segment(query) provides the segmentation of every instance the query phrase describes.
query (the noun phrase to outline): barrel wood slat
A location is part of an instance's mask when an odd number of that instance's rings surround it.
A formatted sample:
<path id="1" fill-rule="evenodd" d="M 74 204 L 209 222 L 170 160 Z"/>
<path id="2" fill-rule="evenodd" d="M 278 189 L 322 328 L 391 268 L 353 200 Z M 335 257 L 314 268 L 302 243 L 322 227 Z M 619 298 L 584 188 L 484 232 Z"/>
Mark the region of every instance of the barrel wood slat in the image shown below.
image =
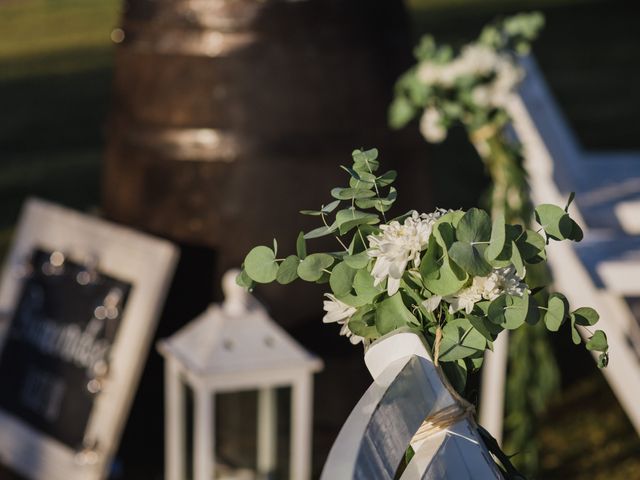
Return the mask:
<path id="1" fill-rule="evenodd" d="M 410 442 L 416 453 L 401 476 L 402 480 L 427 479 L 482 479 L 501 478 L 496 466 L 479 437 L 473 420 L 465 416 L 450 426 L 420 441 L 412 441 L 415 433 L 426 418 L 458 402 L 444 384 L 430 358 L 422 338 L 413 333 L 401 332 L 385 337 L 368 348 L 364 361 L 375 380 L 355 407 L 342 428 L 332 448 L 320 480 L 345 479 L 363 480 L 378 479 L 393 479 Z"/>

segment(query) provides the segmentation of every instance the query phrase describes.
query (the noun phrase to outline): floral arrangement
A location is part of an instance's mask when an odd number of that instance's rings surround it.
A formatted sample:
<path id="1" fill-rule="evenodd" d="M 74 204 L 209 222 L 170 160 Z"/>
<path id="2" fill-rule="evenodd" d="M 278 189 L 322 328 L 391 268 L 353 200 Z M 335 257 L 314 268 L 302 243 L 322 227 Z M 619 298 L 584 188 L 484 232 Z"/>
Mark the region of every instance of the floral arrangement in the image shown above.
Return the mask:
<path id="1" fill-rule="evenodd" d="M 395 128 L 403 127 L 416 117 L 420 117 L 418 128 L 428 142 L 439 143 L 445 139 L 450 128 L 458 124 L 464 128 L 491 178 L 492 184 L 485 198 L 485 203 L 493 218 L 503 214 L 507 222 L 528 225 L 532 217 L 533 210 L 520 144 L 508 128 L 510 100 L 525 74 L 517 62 L 520 55 L 528 53 L 544 22 L 544 17 L 538 13 L 516 15 L 494 22 L 483 29 L 478 38 L 457 50 L 448 45 L 437 44 L 431 36 L 425 36 L 415 50 L 416 64 L 398 80 L 394 99 L 389 112 L 390 125 Z M 551 348 L 549 336 L 542 323 L 529 328 L 521 328 L 509 335 L 505 421 L 506 445 L 510 450 L 524 453 L 516 458 L 516 464 L 535 476 L 539 465 L 536 433 L 539 417 L 560 387 L 560 370 Z M 543 264 L 529 270 L 525 282 L 535 284 L 550 283 L 550 274 Z"/>
<path id="2" fill-rule="evenodd" d="M 450 45 L 437 45 L 432 36 L 424 36 L 414 52 L 417 63 L 399 78 L 395 88 L 395 97 L 389 112 L 390 125 L 394 128 L 401 128 L 414 118 L 420 116 L 419 129 L 426 140 L 432 143 L 442 142 L 446 138 L 448 129 L 455 125 L 463 125 L 494 182 L 490 197 L 492 212 L 504 212 L 507 219 L 514 217 L 522 221 L 528 220 L 531 206 L 526 194 L 526 178 L 521 166 L 520 145 L 504 131 L 510 120 L 507 110 L 509 100 L 524 74 L 517 63 L 517 57 L 528 52 L 533 41 L 544 23 L 544 17 L 538 13 L 516 15 L 494 23 L 484 28 L 476 40 L 461 47 L 457 53 Z"/>
<path id="3" fill-rule="evenodd" d="M 475 207 L 467 211 L 438 209 L 431 213 L 409 212 L 391 219 L 386 217 L 398 194 L 392 186 L 397 172 L 379 173 L 378 150 L 354 150 L 352 166 L 342 166 L 349 178 L 348 186 L 331 190 L 332 200 L 318 210 L 305 210 L 300 213 L 320 218 L 321 226 L 297 237 L 295 254 L 279 258 L 277 244 L 255 247 L 247 255 L 237 282 L 250 290 L 257 283 L 277 282 L 287 284 L 296 280 L 328 284 L 331 291 L 326 294 L 324 322 L 338 324 L 341 333 L 353 343 L 365 345 L 395 330 L 406 329 L 422 334 L 430 346 L 434 363 L 441 366 L 453 386 L 460 392 L 464 389 L 467 373 L 480 368 L 485 351 L 502 331 L 516 329 L 526 323 L 543 322 L 548 330 L 557 331 L 565 322 L 569 322 L 574 343 L 582 342 L 577 327 L 590 329 L 598 320 L 598 313 L 587 306 L 571 310 L 567 299 L 560 293 L 552 293 L 544 303 L 538 293 L 543 289 L 524 282 L 527 266 L 546 261 L 546 244 L 551 241 L 580 241 L 582 230 L 563 208 L 548 204 L 537 206 L 535 215 L 540 228 L 536 231 L 505 222 L 504 215 L 499 215 L 492 221 L 486 212 Z M 599 367 L 607 366 L 608 348 L 605 332 L 596 329 L 586 343 L 586 349 L 600 352 Z M 306 240 L 333 235 L 339 247 L 338 251 L 309 253 Z"/>

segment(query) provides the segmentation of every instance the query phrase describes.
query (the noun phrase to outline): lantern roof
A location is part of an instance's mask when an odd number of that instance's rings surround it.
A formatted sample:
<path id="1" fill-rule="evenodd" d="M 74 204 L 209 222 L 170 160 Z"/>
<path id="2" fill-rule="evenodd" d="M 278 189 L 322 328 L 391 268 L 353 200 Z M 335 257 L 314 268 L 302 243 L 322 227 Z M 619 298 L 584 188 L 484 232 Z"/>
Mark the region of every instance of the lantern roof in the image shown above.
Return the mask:
<path id="1" fill-rule="evenodd" d="M 200 376 L 209 376 L 230 373 L 300 369 L 311 371 L 319 371 L 322 367 L 322 361 L 299 345 L 288 333 L 269 317 L 264 306 L 235 282 L 238 270 L 230 270 L 224 275 L 222 283 L 225 299 L 222 304 L 212 304 L 200 315 L 170 337 L 159 342 L 158 349 L 165 357 L 173 357 L 188 371 Z"/>

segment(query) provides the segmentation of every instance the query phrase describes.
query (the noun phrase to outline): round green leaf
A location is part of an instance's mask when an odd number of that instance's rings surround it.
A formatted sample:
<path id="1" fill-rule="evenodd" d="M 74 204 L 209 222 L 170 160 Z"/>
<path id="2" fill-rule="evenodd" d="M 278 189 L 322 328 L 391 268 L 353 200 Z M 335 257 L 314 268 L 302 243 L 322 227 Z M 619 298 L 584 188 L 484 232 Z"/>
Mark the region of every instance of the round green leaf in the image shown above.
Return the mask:
<path id="1" fill-rule="evenodd" d="M 366 251 L 360 253 L 352 255 L 346 255 L 343 259 L 344 263 L 345 263 L 350 267 L 356 269 L 362 269 L 367 266 L 371 258 L 368 255 Z"/>
<path id="2" fill-rule="evenodd" d="M 593 309 L 589 307 L 582 307 L 577 309 L 573 313 L 575 320 L 575 324 L 583 326 L 592 326 L 598 322 L 599 318 L 599 314 Z"/>
<path id="3" fill-rule="evenodd" d="M 296 255 L 290 255 L 281 263 L 279 267 L 277 272 L 276 279 L 280 284 L 288 284 L 292 282 L 298 278 L 297 270 L 300 260 Z"/>
<path id="4" fill-rule="evenodd" d="M 527 229 L 523 234 L 519 236 L 516 243 L 523 259 L 527 262 L 531 264 L 537 263 L 545 259 L 546 259 L 546 243 L 543 237 L 535 231 Z"/>
<path id="5" fill-rule="evenodd" d="M 512 330 L 520 327 L 526 320 L 529 313 L 529 302 L 530 298 L 527 292 L 522 297 L 507 295 L 502 295 L 496 299 L 490 304 L 488 314 L 490 321 L 506 329 Z"/>
<path id="6" fill-rule="evenodd" d="M 415 317 L 406 307 L 403 302 L 401 292 L 399 292 L 377 304 L 375 322 L 378 332 L 383 335 L 403 326 L 410 325 L 419 325 L 419 321 Z"/>
<path id="7" fill-rule="evenodd" d="M 479 331 L 474 328 L 467 318 L 457 318 L 446 323 L 442 330 L 443 338 L 440 348 L 440 353 L 439 360 L 444 362 L 457 360 L 468 357 L 484 350 L 486 346 L 486 339 Z"/>
<path id="8" fill-rule="evenodd" d="M 604 352 L 599 355 L 597 363 L 598 368 L 606 368 L 609 362 L 609 357 L 608 353 Z"/>
<path id="9" fill-rule="evenodd" d="M 458 240 L 465 242 L 480 242 L 489 241 L 491 236 L 491 221 L 489 215 L 484 211 L 476 208 L 472 208 L 465 213 L 458 223 L 456 230 Z"/>
<path id="10" fill-rule="evenodd" d="M 319 281 L 323 275 L 323 270 L 326 269 L 333 264 L 334 259 L 330 255 L 322 253 L 316 253 L 308 256 L 298 264 L 297 272 L 300 278 L 306 281 Z"/>
<path id="11" fill-rule="evenodd" d="M 597 330 L 588 341 L 586 344 L 586 348 L 591 351 L 607 352 L 608 348 L 608 344 L 607 340 L 606 335 L 602 330 Z"/>
<path id="12" fill-rule="evenodd" d="M 352 288 L 354 278 L 357 271 L 349 266 L 345 262 L 341 262 L 334 267 L 330 276 L 330 286 L 335 295 L 339 297 L 350 293 Z"/>
<path id="13" fill-rule="evenodd" d="M 555 240 L 561 240 L 568 239 L 578 241 L 582 240 L 583 234 L 581 229 L 575 221 L 571 219 L 568 213 L 558 206 L 550 204 L 544 204 L 537 207 L 535 210 L 536 221 L 541 225 L 549 237 Z"/>
<path id="14" fill-rule="evenodd" d="M 366 269 L 359 269 L 355 275 L 353 283 L 353 286 L 356 292 L 358 298 L 362 298 L 367 303 L 371 303 L 378 295 L 384 291 L 384 284 L 379 284 L 378 286 L 374 286 L 374 282 L 375 280 Z"/>
<path id="15" fill-rule="evenodd" d="M 485 257 L 490 261 L 497 258 L 503 250 L 505 246 L 506 234 L 504 214 L 499 214 L 495 219 L 492 226 L 490 241 L 489 245 L 485 251 Z"/>
<path id="16" fill-rule="evenodd" d="M 553 293 L 550 297 L 544 319 L 545 324 L 548 330 L 557 332 L 567 316 L 568 310 L 568 303 L 564 295 L 557 293 Z"/>
<path id="17" fill-rule="evenodd" d="M 251 250 L 246 257 L 244 263 L 246 272 L 249 277 L 256 282 L 261 283 L 269 283 L 275 280 L 279 268 L 277 263 L 275 260 L 275 253 L 271 248 L 264 246 L 258 246 Z"/>
<path id="18" fill-rule="evenodd" d="M 237 275 L 236 280 L 236 284 L 246 289 L 247 290 L 251 290 L 254 284 L 250 277 L 249 277 L 244 269 Z"/>
<path id="19" fill-rule="evenodd" d="M 492 268 L 475 246 L 469 243 L 458 241 L 451 246 L 448 252 L 452 260 L 457 264 L 465 271 L 471 275 L 476 276 L 487 276 L 492 270 Z"/>

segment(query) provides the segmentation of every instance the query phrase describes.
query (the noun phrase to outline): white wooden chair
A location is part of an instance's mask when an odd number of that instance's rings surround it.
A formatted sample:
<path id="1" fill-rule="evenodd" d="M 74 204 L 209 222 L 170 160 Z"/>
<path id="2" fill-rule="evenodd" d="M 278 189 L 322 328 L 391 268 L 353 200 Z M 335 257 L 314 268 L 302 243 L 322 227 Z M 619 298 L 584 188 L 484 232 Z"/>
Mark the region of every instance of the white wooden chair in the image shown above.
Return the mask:
<path id="1" fill-rule="evenodd" d="M 421 479 L 484 480 L 502 478 L 497 468 L 479 435 L 475 424 L 464 407 L 444 384 L 429 356 L 422 337 L 412 333 L 403 332 L 389 335 L 371 345 L 365 355 L 365 361 L 374 381 L 355 407 L 342 428 L 332 448 L 320 480 L 393 480 L 399 465 L 409 445 L 413 447 L 415 454 L 400 477 L 403 480 Z M 452 422 L 424 438 L 418 440 L 414 435 L 425 419 L 445 411 L 457 411 L 458 415 L 453 415 Z"/>
<path id="2" fill-rule="evenodd" d="M 548 258 L 555 284 L 566 296 L 573 306 L 592 306 L 601 314 L 599 327 L 607 333 L 611 358 L 609 366 L 603 372 L 636 430 L 640 433 L 640 339 L 640 325 L 625 301 L 624 296 L 640 296 L 640 237 L 629 235 L 640 233 L 640 153 L 588 153 L 582 149 L 558 108 L 533 58 L 521 60 L 527 74 L 519 94 L 512 99 L 508 108 L 513 121 L 513 127 L 524 148 L 525 168 L 528 173 L 534 204 L 547 203 L 564 205 L 571 191 L 577 192 L 576 200 L 569 211 L 583 228 L 585 235 L 582 243 L 551 242 L 548 249 Z M 481 412 L 481 422 L 495 437 L 502 428 L 502 409 Z M 506 354 L 485 364 L 485 378 L 504 378 L 506 367 Z M 482 402 L 495 406 L 505 392 L 483 390 Z M 582 329 L 583 337 L 590 335 Z"/>
<path id="3" fill-rule="evenodd" d="M 577 193 L 576 202 L 588 229 L 607 229 L 629 234 L 640 234 L 640 152 L 588 152 L 580 144 L 573 131 L 568 124 L 548 86 L 534 58 L 530 56 L 520 60 L 526 76 L 519 90 L 518 101 L 520 109 L 512 104 L 512 114 L 517 113 L 514 119 L 517 125 L 524 106 L 528 120 L 527 127 L 535 129 L 544 143 L 545 155 L 527 148 L 528 173 L 533 176 L 544 174 L 547 179 L 552 179 L 559 192 L 566 196 L 572 191 Z M 514 125 L 522 142 L 526 144 L 531 136 L 519 126 Z M 548 157 L 552 162 L 541 161 L 542 157 Z M 534 153 L 534 159 L 529 158 Z"/>

